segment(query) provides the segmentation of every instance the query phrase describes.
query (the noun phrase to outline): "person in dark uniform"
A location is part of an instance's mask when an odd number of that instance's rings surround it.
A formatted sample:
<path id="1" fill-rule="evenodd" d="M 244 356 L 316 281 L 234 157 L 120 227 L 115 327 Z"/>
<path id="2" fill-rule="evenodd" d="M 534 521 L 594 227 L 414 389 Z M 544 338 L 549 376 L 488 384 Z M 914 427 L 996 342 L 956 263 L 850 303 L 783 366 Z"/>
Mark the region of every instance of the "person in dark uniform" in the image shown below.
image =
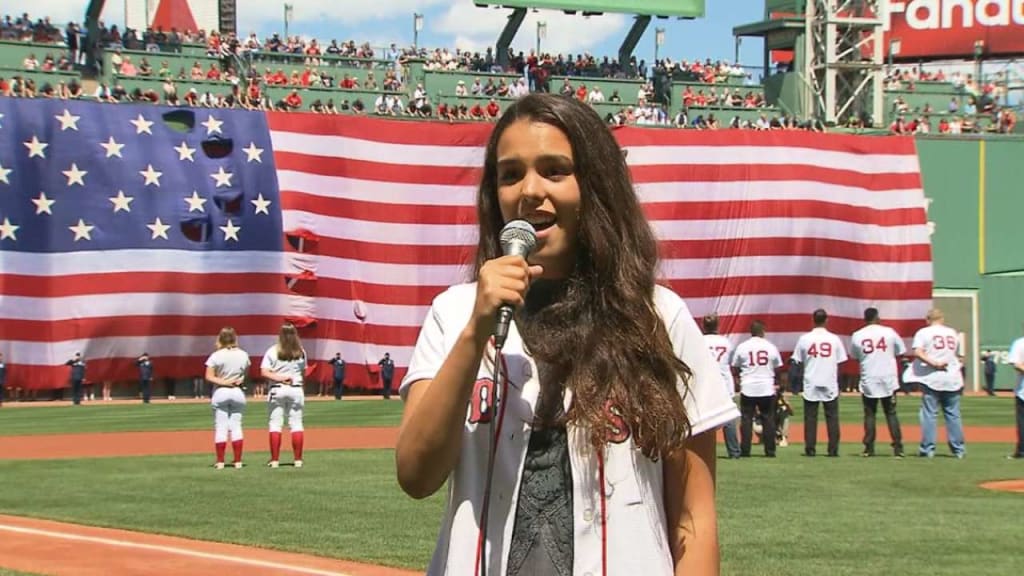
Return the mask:
<path id="1" fill-rule="evenodd" d="M 385 353 L 384 358 L 378 362 L 381 368 L 381 377 L 383 384 L 383 395 L 384 399 L 389 399 L 391 394 L 392 382 L 394 367 L 394 362 L 390 358 L 389 353 Z"/>
<path id="2" fill-rule="evenodd" d="M 2 406 L 6 387 L 6 365 L 4 362 L 2 353 L 0 353 L 0 406 Z"/>
<path id="3" fill-rule="evenodd" d="M 343 389 L 346 367 L 346 363 L 341 357 L 340 353 L 336 353 L 336 356 L 329 362 L 333 367 L 333 374 L 334 396 L 336 400 L 341 400 L 343 395 Z"/>
<path id="4" fill-rule="evenodd" d="M 150 404 L 153 372 L 152 364 L 147 352 L 144 352 L 137 360 L 137 365 L 139 369 L 140 391 L 144 403 Z"/>
<path id="5" fill-rule="evenodd" d="M 796 361 L 791 357 L 789 362 L 788 373 L 788 377 L 789 389 L 792 394 L 797 395 L 801 393 L 803 388 L 803 378 L 802 365 Z"/>
<path id="6" fill-rule="evenodd" d="M 984 365 L 985 391 L 990 396 L 995 396 L 994 384 L 997 367 L 995 355 L 992 351 L 988 350 L 983 352 L 981 359 Z"/>
<path id="7" fill-rule="evenodd" d="M 86 371 L 86 364 L 80 352 L 76 352 L 75 357 L 69 360 L 64 364 L 71 367 L 71 375 L 70 373 L 71 383 L 73 404 L 80 405 L 82 398 L 82 387 Z"/>

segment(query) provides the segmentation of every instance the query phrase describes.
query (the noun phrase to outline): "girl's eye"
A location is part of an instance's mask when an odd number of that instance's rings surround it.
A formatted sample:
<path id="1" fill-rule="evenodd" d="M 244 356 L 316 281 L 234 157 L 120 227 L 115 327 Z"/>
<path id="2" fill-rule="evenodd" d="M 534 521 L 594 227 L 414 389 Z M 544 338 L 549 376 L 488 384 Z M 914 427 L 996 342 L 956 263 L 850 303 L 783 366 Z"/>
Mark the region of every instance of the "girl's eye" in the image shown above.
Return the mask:
<path id="1" fill-rule="evenodd" d="M 498 174 L 498 178 L 499 182 L 504 183 L 512 183 L 517 181 L 520 177 L 518 172 L 514 171 L 506 171 Z"/>

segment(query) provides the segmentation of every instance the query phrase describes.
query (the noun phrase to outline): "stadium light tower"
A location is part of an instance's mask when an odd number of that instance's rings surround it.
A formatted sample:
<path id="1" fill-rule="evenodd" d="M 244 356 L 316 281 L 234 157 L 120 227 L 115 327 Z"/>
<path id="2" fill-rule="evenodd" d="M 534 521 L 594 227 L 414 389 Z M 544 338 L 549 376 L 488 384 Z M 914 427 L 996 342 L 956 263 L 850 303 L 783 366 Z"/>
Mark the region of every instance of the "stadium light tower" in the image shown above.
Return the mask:
<path id="1" fill-rule="evenodd" d="M 660 45 L 663 45 L 665 37 L 665 28 L 657 27 L 655 33 L 655 46 L 654 61 L 656 66 L 658 62 L 659 52 Z"/>
<path id="2" fill-rule="evenodd" d="M 536 44 L 536 54 L 539 59 L 541 52 L 541 40 L 546 38 L 546 21 L 537 21 Z"/>
<path id="3" fill-rule="evenodd" d="M 900 54 L 901 48 L 901 40 L 897 38 L 892 38 L 889 40 L 888 59 L 888 66 L 891 72 L 894 65 L 894 57 Z"/>
<path id="4" fill-rule="evenodd" d="M 289 24 L 293 17 L 293 11 L 294 7 L 293 4 L 285 3 L 284 6 L 284 31 L 286 41 L 288 37 Z"/>
<path id="5" fill-rule="evenodd" d="M 983 86 L 982 71 L 982 64 L 984 52 L 985 42 L 984 40 L 979 39 L 974 42 L 973 56 L 974 56 L 976 70 L 975 71 L 975 82 Z"/>
<path id="6" fill-rule="evenodd" d="M 418 13 L 414 13 L 414 41 L 413 45 L 414 49 L 418 49 L 418 35 L 421 30 L 422 32 L 424 18 L 423 14 Z"/>

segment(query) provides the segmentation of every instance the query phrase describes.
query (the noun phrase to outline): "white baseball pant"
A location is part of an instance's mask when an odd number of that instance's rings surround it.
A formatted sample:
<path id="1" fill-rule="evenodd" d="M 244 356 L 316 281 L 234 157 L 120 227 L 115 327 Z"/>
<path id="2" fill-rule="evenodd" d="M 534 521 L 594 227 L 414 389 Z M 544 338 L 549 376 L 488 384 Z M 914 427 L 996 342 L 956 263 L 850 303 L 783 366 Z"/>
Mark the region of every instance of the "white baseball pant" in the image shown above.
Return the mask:
<path id="1" fill-rule="evenodd" d="M 271 387 L 268 394 L 269 418 L 269 432 L 281 432 L 283 425 L 285 414 L 287 414 L 289 428 L 293 432 L 300 432 L 304 430 L 303 425 L 304 391 L 302 386 L 281 385 Z"/>
<path id="2" fill-rule="evenodd" d="M 211 399 L 211 403 L 214 412 L 215 432 L 215 443 L 227 442 L 229 431 L 232 441 L 243 440 L 242 418 L 247 403 L 243 392 L 240 388 L 224 387 L 217 387 Z"/>

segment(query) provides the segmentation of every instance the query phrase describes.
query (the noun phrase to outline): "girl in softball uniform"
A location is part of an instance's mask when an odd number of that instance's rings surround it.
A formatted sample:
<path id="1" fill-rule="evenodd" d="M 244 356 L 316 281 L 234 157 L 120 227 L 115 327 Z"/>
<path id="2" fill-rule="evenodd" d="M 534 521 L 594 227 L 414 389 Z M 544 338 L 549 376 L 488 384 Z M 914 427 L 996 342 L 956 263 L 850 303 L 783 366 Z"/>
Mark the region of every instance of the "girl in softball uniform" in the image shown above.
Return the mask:
<path id="1" fill-rule="evenodd" d="M 243 436 L 242 417 L 246 407 L 246 399 L 242 388 L 250 365 L 249 355 L 238 346 L 237 334 L 233 328 L 225 327 L 220 331 L 217 342 L 217 349 L 206 361 L 206 380 L 210 382 L 214 388 L 211 400 L 214 414 L 215 434 L 216 469 L 223 469 L 226 445 L 230 434 L 234 458 L 233 463 L 235 468 L 242 468 Z"/>
<path id="2" fill-rule="evenodd" d="M 271 460 L 267 465 L 272 468 L 278 468 L 284 418 L 287 414 L 296 469 L 303 466 L 302 457 L 304 438 L 303 418 L 304 400 L 304 376 L 306 368 L 306 356 L 294 325 L 287 323 L 280 328 L 278 342 L 267 350 L 263 357 L 261 368 L 262 376 L 269 381 L 268 398 Z"/>

